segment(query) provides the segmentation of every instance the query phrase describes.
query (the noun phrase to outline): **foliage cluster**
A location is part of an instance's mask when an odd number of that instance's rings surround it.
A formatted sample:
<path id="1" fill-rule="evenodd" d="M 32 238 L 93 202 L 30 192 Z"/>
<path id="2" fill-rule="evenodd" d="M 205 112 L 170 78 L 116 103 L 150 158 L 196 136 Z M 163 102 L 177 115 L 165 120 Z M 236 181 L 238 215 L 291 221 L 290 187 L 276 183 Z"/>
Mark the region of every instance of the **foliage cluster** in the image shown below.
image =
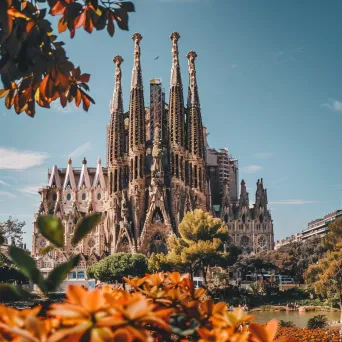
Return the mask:
<path id="1" fill-rule="evenodd" d="M 228 230 L 224 223 L 219 219 L 214 217 L 200 209 L 195 210 L 187 213 L 184 217 L 178 228 L 180 237 L 172 236 L 168 242 L 168 253 L 166 256 L 161 254 L 151 256 L 149 263 L 149 271 L 176 270 L 183 273 L 189 272 L 192 277 L 196 273 L 201 273 L 204 279 L 205 284 L 207 284 L 207 276 L 209 267 L 213 266 L 228 265 L 232 262 L 233 254 L 225 253 L 223 249 L 223 245 L 228 239 Z"/>
<path id="2" fill-rule="evenodd" d="M 148 260 L 145 255 L 141 254 L 120 253 L 116 253 L 107 257 L 103 259 L 98 263 L 91 266 L 87 269 L 87 274 L 88 278 L 94 278 L 104 282 L 110 283 L 116 280 L 121 281 L 124 276 L 132 276 L 132 277 L 145 275 L 148 271 Z"/>
<path id="3" fill-rule="evenodd" d="M 253 316 L 246 316 L 240 308 L 232 312 L 227 311 L 227 303 L 214 303 L 210 300 L 201 300 L 206 291 L 202 288 L 195 290 L 193 282 L 186 276 L 182 276 L 178 273 L 158 273 L 139 278 L 125 279 L 134 290 L 130 292 L 114 289 L 109 285 L 92 291 L 88 291 L 80 286 L 68 286 L 66 303 L 50 305 L 49 318 L 42 318 L 38 316 L 40 310 L 39 306 L 29 310 L 20 311 L 0 305 L 0 333 L 3 341 L 21 340 L 54 342 L 61 341 L 116 341 L 120 342 L 131 341 L 190 341 L 194 340 L 202 342 L 217 341 L 264 342 L 270 342 L 274 340 L 278 330 L 278 323 L 275 319 L 264 325 L 257 324 L 251 322 Z M 277 341 L 291 341 L 285 337 Z"/>
<path id="4" fill-rule="evenodd" d="M 10 260 L 22 274 L 38 286 L 42 293 L 47 294 L 55 291 L 66 277 L 71 270 L 77 266 L 80 260 L 80 255 L 72 255 L 69 260 L 55 267 L 50 273 L 46 279 L 38 269 L 35 260 L 24 250 L 13 245 L 8 248 Z M 65 229 L 59 217 L 50 215 L 41 215 L 37 220 L 37 226 L 40 232 L 50 243 L 42 250 L 42 254 L 47 253 L 56 248 L 63 249 L 65 241 L 64 236 Z M 93 213 L 82 218 L 76 223 L 71 243 L 76 246 L 88 233 L 100 223 L 101 219 L 101 214 L 97 213 Z M 0 283 L 0 301 L 9 300 L 16 300 L 25 298 L 29 298 L 31 294 L 25 291 L 19 286 L 12 285 L 8 284 Z"/>
<path id="5" fill-rule="evenodd" d="M 280 327 L 279 332 L 278 330 L 277 338 L 285 337 L 289 339 L 295 339 L 301 342 L 340 342 L 340 337 L 338 329 L 315 329 L 311 330 L 306 328 L 304 329 L 296 327 Z"/>
<path id="6" fill-rule="evenodd" d="M 50 103 L 58 99 L 63 107 L 74 100 L 77 107 L 82 103 L 85 112 L 94 101 L 88 94 L 89 88 L 87 84 L 90 78 L 90 74 L 82 74 L 80 68 L 75 66 L 68 58 L 62 41 L 58 41 L 51 24 L 46 18 L 47 13 L 52 16 L 59 16 L 58 27 L 58 34 L 68 30 L 72 39 L 75 35 L 76 29 L 83 27 L 87 33 L 91 33 L 95 30 L 102 30 L 106 28 L 111 37 L 115 31 L 114 21 L 121 30 L 128 30 L 128 13 L 134 11 L 134 6 L 132 2 L 107 0 L 3 0 L 0 3 L 0 66 L 1 78 L 4 88 L 0 92 L 0 97 L 6 97 L 5 104 L 8 109 L 14 106 L 15 112 L 19 114 L 25 112 L 32 117 L 36 114 L 35 104 L 45 108 L 50 108 Z M 42 8 L 43 4 L 47 5 Z"/>

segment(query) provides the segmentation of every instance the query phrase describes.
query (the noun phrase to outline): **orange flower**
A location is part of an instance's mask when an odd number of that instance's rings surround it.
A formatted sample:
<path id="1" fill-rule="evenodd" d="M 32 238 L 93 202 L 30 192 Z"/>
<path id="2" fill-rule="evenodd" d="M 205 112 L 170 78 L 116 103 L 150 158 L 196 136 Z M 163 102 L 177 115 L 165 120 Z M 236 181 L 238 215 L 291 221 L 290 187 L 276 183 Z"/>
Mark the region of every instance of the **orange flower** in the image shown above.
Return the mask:
<path id="1" fill-rule="evenodd" d="M 161 310 L 156 310 L 156 305 L 141 294 L 135 293 L 130 295 L 130 298 L 126 298 L 126 300 L 118 301 L 114 297 L 109 294 L 104 294 L 107 301 L 111 306 L 111 316 L 102 319 L 97 325 L 104 327 L 109 327 L 120 330 L 125 329 L 129 336 L 133 339 L 137 339 L 144 342 L 149 333 L 146 326 L 150 327 L 157 327 L 166 331 L 170 330 L 167 323 L 171 310 L 167 309 Z"/>
<path id="2" fill-rule="evenodd" d="M 243 310 L 241 308 L 237 308 L 232 312 L 226 311 L 228 310 L 223 311 L 223 306 L 221 303 L 216 312 L 213 312 L 213 316 L 210 319 L 214 327 L 221 328 L 232 328 L 236 330 L 243 324 L 252 320 L 255 317 L 252 315 L 245 315 Z"/>
<path id="3" fill-rule="evenodd" d="M 56 304 L 52 305 L 48 313 L 60 319 L 62 324 L 66 326 L 74 326 L 70 328 L 63 329 L 59 332 L 57 341 L 67 335 L 76 337 L 86 333 L 88 330 L 91 331 L 91 335 L 96 334 L 100 334 L 100 330 L 98 330 L 98 325 L 101 320 L 109 316 L 108 310 L 109 306 L 104 297 L 105 292 L 98 289 L 92 291 L 88 291 L 80 286 L 70 285 L 67 290 L 67 303 L 61 304 Z M 104 330 L 102 333 L 107 336 L 110 331 Z M 95 332 L 90 330 L 95 327 Z"/>

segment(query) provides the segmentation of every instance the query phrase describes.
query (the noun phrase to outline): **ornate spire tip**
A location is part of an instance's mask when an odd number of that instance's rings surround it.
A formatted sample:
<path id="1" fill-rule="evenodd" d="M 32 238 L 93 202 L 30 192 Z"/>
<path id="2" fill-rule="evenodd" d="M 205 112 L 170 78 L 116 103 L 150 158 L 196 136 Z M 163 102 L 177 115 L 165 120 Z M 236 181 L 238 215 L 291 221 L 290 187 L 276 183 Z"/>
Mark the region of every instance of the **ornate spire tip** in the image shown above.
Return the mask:
<path id="1" fill-rule="evenodd" d="M 101 165 L 101 157 L 98 157 L 97 163 Z"/>
<path id="2" fill-rule="evenodd" d="M 188 53 L 186 57 L 190 60 L 190 59 L 195 60 L 197 57 L 197 53 L 195 51 L 192 51 L 188 52 Z"/>
<path id="3" fill-rule="evenodd" d="M 121 56 L 117 55 L 119 56 L 116 56 L 113 58 L 113 62 L 118 66 L 122 65 L 121 64 L 124 60 Z"/>
<path id="4" fill-rule="evenodd" d="M 71 165 L 72 164 L 72 160 L 70 156 L 68 159 L 68 164 Z"/>
<path id="5" fill-rule="evenodd" d="M 87 164 L 87 161 L 85 157 L 84 158 L 82 162 L 82 164 Z"/>
<path id="6" fill-rule="evenodd" d="M 134 33 L 132 37 L 133 40 L 138 43 L 143 39 L 142 35 L 139 33 Z"/>
<path id="7" fill-rule="evenodd" d="M 173 32 L 172 34 L 171 32 L 170 38 L 172 41 L 174 41 L 172 40 L 178 41 L 181 36 L 180 35 L 178 32 Z"/>

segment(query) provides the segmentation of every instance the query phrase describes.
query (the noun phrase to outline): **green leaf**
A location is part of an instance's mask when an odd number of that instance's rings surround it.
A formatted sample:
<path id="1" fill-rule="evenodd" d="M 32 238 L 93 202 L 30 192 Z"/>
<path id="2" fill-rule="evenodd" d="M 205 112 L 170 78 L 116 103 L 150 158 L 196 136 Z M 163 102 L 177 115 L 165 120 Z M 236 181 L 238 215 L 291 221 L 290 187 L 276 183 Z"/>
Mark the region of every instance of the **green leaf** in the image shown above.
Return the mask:
<path id="1" fill-rule="evenodd" d="M 32 296 L 29 292 L 17 285 L 13 285 L 5 283 L 0 283 L 0 302 L 7 302 L 21 300 L 25 300 L 31 298 Z"/>
<path id="2" fill-rule="evenodd" d="M 50 215 L 43 215 L 38 217 L 37 222 L 37 226 L 39 230 L 42 235 L 56 246 L 59 247 L 63 247 L 64 245 L 64 227 L 60 218 L 56 216 Z"/>
<path id="3" fill-rule="evenodd" d="M 9 256 L 14 263 L 18 266 L 21 272 L 25 275 L 43 291 L 45 290 L 44 279 L 42 275 L 36 266 L 35 260 L 24 250 L 14 246 L 9 246 Z"/>
<path id="4" fill-rule="evenodd" d="M 80 259 L 80 255 L 76 255 L 66 262 L 54 268 L 49 275 L 46 281 L 46 288 L 48 292 L 52 292 L 56 290 L 59 286 L 66 278 L 67 277 L 69 272 L 78 265 Z"/>
<path id="5" fill-rule="evenodd" d="M 94 213 L 85 217 L 78 222 L 76 228 L 75 228 L 73 237 L 71 242 L 74 246 L 75 245 L 80 241 L 93 229 L 100 223 L 101 219 L 101 214 L 99 213 Z"/>
<path id="6" fill-rule="evenodd" d="M 55 248 L 54 245 L 49 245 L 40 250 L 39 254 L 43 256 L 51 251 Z"/>

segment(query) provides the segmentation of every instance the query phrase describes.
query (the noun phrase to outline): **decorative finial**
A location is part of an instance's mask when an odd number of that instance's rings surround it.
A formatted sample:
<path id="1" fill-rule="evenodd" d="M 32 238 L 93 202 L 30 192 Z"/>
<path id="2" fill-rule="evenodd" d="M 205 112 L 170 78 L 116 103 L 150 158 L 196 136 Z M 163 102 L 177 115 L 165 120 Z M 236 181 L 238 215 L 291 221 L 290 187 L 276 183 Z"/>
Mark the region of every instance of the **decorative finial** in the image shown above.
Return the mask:
<path id="1" fill-rule="evenodd" d="M 70 156 L 68 159 L 68 165 L 71 165 L 72 164 L 72 160 Z"/>
<path id="2" fill-rule="evenodd" d="M 245 183 L 244 179 L 242 179 L 241 184 L 244 185 Z"/>
<path id="3" fill-rule="evenodd" d="M 97 163 L 101 165 L 101 157 L 98 157 Z"/>
<path id="4" fill-rule="evenodd" d="M 173 32 L 172 34 L 171 32 L 170 39 L 173 41 L 178 41 L 181 36 L 180 35 L 178 32 Z"/>
<path id="5" fill-rule="evenodd" d="M 124 60 L 121 56 L 117 55 L 119 56 L 116 56 L 113 58 L 113 62 L 118 66 L 122 65 L 121 64 Z"/>
<path id="6" fill-rule="evenodd" d="M 138 45 L 139 43 L 143 38 L 141 34 L 139 33 L 134 33 L 132 37 L 133 41 L 134 40 Z"/>
<path id="7" fill-rule="evenodd" d="M 82 162 L 82 164 L 85 164 L 86 166 L 87 162 L 87 161 L 85 157 L 84 158 Z"/>
<path id="8" fill-rule="evenodd" d="M 191 63 L 193 63 L 197 57 L 197 53 L 195 51 L 191 51 L 189 52 L 188 52 L 187 56 L 186 56 Z"/>

